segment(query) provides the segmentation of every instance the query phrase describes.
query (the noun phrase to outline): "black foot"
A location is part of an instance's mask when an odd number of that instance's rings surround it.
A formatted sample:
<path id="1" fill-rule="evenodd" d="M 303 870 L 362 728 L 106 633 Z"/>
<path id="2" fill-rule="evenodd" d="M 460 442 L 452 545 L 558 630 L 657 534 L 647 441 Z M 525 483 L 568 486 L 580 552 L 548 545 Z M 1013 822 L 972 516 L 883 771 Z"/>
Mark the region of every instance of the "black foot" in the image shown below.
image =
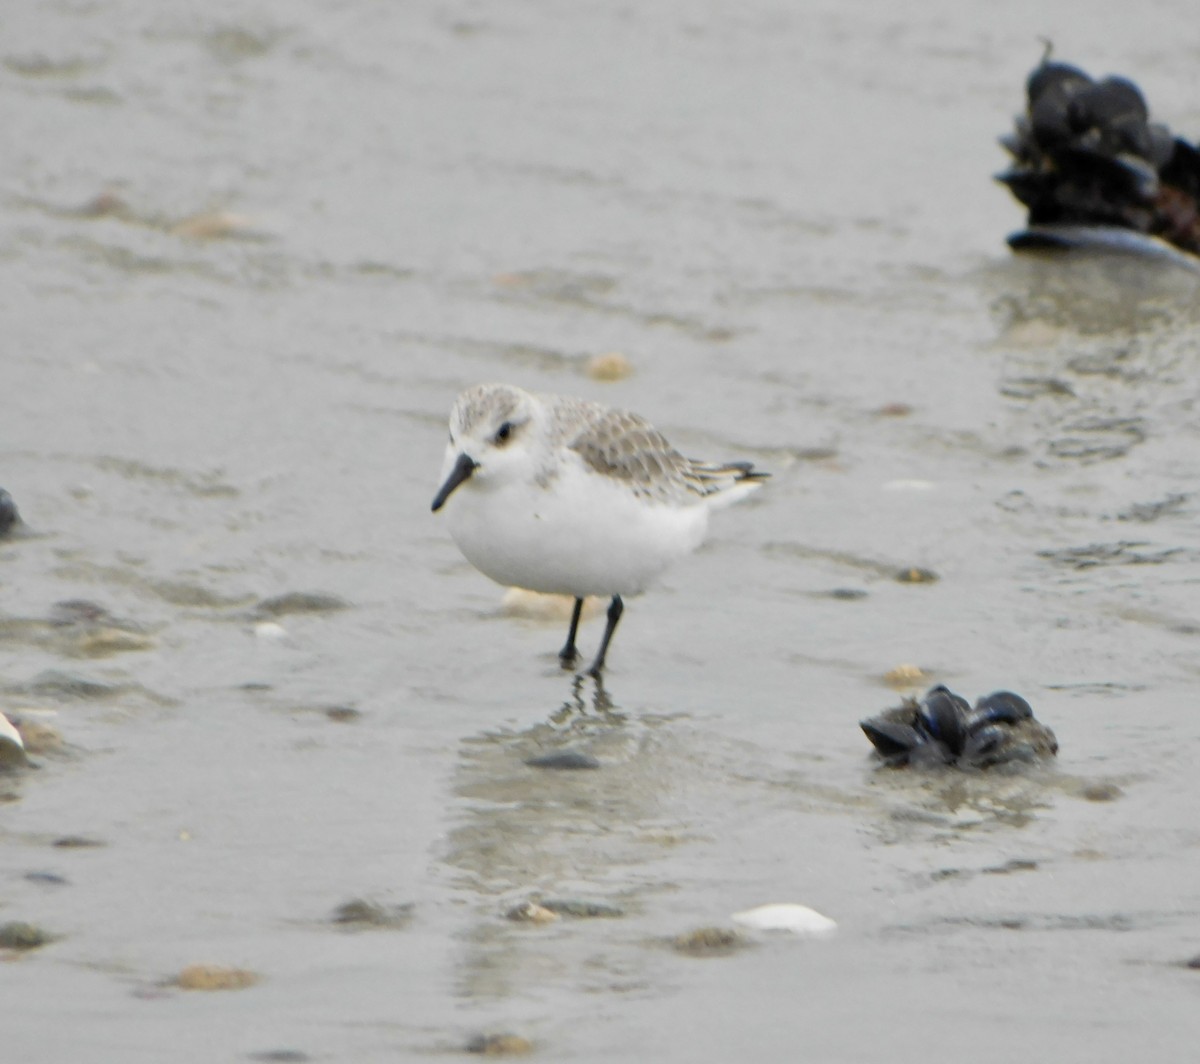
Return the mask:
<path id="1" fill-rule="evenodd" d="M 583 605 L 583 598 L 577 597 L 574 602 L 567 640 L 559 654 L 560 662 L 565 670 L 573 667 L 578 657 L 575 640 Z"/>

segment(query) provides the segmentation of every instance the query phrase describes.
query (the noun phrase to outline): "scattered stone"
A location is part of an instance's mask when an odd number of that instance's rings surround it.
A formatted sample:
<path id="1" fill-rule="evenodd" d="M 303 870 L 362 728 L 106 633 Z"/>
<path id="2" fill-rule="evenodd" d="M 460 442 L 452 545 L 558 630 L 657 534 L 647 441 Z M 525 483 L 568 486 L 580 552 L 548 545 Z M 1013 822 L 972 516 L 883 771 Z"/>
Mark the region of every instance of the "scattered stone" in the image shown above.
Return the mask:
<path id="1" fill-rule="evenodd" d="M 619 906 L 607 903 L 580 899 L 542 899 L 540 905 L 555 914 L 583 919 L 606 918 L 619 918 L 625 916 L 625 911 Z"/>
<path id="2" fill-rule="evenodd" d="M 1107 782 L 1092 782 L 1084 786 L 1082 794 L 1086 800 L 1096 802 L 1104 802 L 1113 801 L 1122 796 L 1123 792 L 1120 787 L 1115 784 Z"/>
<path id="3" fill-rule="evenodd" d="M 895 688 L 902 688 L 923 686 L 930 679 L 930 674 L 918 666 L 906 663 L 897 666 L 885 673 L 883 679 L 886 684 Z"/>
<path id="4" fill-rule="evenodd" d="M 838 929 L 835 921 L 804 905 L 793 903 L 771 903 L 733 914 L 732 919 L 743 926 L 762 931 L 787 931 L 802 937 L 823 938 L 831 936 Z"/>
<path id="5" fill-rule="evenodd" d="M 77 652 L 88 657 L 104 657 L 118 653 L 140 651 L 151 649 L 155 646 L 155 642 L 149 635 L 117 627 L 102 626 L 83 633 L 76 644 Z"/>
<path id="6" fill-rule="evenodd" d="M 16 505 L 10 493 L 4 489 L 0 488 L 0 536 L 6 535 L 20 519 Z"/>
<path id="7" fill-rule="evenodd" d="M 414 907 L 411 903 L 397 905 L 384 905 L 361 899 L 354 899 L 340 905 L 334 912 L 331 918 L 333 923 L 345 926 L 374 927 L 400 929 L 411 923 Z"/>
<path id="8" fill-rule="evenodd" d="M 185 218 L 171 225 L 167 231 L 172 235 L 195 240 L 209 240 L 234 236 L 243 236 L 254 233 L 253 219 L 231 212 L 219 210 L 202 213 Z"/>
<path id="9" fill-rule="evenodd" d="M 1199 954 L 1184 962 L 1184 967 L 1194 970 L 1200 970 L 1200 954 Z"/>
<path id="10" fill-rule="evenodd" d="M 200 964 L 185 967 L 171 982 L 182 989 L 189 990 L 211 991 L 243 989 L 254 985 L 261 979 L 257 974 L 243 969 Z"/>
<path id="11" fill-rule="evenodd" d="M 64 743 L 61 735 L 55 727 L 40 721 L 21 718 L 17 722 L 17 727 L 23 741 L 26 752 L 39 755 L 59 753 L 63 750 Z"/>
<path id="12" fill-rule="evenodd" d="M 506 919 L 516 922 L 525 922 L 537 924 L 545 924 L 558 921 L 561 917 L 549 908 L 532 901 L 526 901 L 508 910 L 505 914 Z"/>
<path id="13" fill-rule="evenodd" d="M 529 758 L 524 762 L 528 766 L 538 768 L 556 770 L 592 770 L 601 768 L 599 760 L 588 754 L 575 750 L 562 750 Z"/>
<path id="14" fill-rule="evenodd" d="M 39 674 L 27 687 L 28 692 L 35 696 L 57 700 L 96 700 L 114 697 L 124 690 L 118 686 L 90 680 L 83 677 L 57 670 L 46 670 Z"/>
<path id="15" fill-rule="evenodd" d="M 0 925 L 0 949 L 7 949 L 21 951 L 26 951 L 41 947 L 52 940 L 46 932 L 34 925 L 25 922 L 11 921 Z"/>
<path id="16" fill-rule="evenodd" d="M 521 1036 L 509 1033 L 480 1034 L 469 1041 L 466 1047 L 468 1052 L 484 1055 L 498 1056 L 511 1055 L 523 1055 L 531 1053 L 534 1047 L 529 1040 Z"/>
<path id="17" fill-rule="evenodd" d="M 671 945 L 677 952 L 698 957 L 725 956 L 745 947 L 747 943 L 737 931 L 731 929 L 718 927 L 706 927 L 677 935 L 671 941 Z"/>
<path id="18" fill-rule="evenodd" d="M 249 1059 L 262 1062 L 266 1064 L 302 1064 L 312 1059 L 309 1055 L 300 1050 L 288 1049 L 278 1049 L 254 1052 L 249 1054 Z"/>
<path id="19" fill-rule="evenodd" d="M 24 878 L 28 881 L 44 885 L 57 886 L 67 885 L 68 881 L 65 877 L 56 873 L 41 871 L 33 871 L 26 874 Z"/>
<path id="20" fill-rule="evenodd" d="M 622 353 L 614 351 L 595 355 L 588 359 L 585 368 L 586 375 L 593 380 L 607 382 L 614 382 L 626 379 L 633 374 L 634 368 L 630 360 Z"/>
<path id="21" fill-rule="evenodd" d="M 1031 871 L 1038 869 L 1038 862 L 1028 859 L 1011 859 L 1001 865 L 986 867 L 981 870 L 987 874 L 1009 874 L 1014 872 Z"/>
<path id="22" fill-rule="evenodd" d="M 263 599 L 255 606 L 255 612 L 261 615 L 276 617 L 300 613 L 320 613 L 337 611 L 349 608 L 350 604 L 345 600 L 333 595 L 315 592 L 290 592 Z"/>
<path id="23" fill-rule="evenodd" d="M 331 720 L 340 723 L 351 723 L 359 720 L 362 716 L 361 711 L 353 707 L 341 706 L 333 706 L 325 709 L 325 715 Z"/>
<path id="24" fill-rule="evenodd" d="M 69 835 L 58 838 L 51 844 L 56 848 L 62 848 L 66 849 L 77 848 L 86 848 L 101 847 L 107 845 L 102 841 L 82 836 Z"/>
<path id="25" fill-rule="evenodd" d="M 882 417 L 902 417 L 910 415 L 914 410 L 910 404 L 896 401 L 887 403 L 880 407 L 875 411 L 876 415 Z"/>
<path id="26" fill-rule="evenodd" d="M 917 567 L 910 567 L 896 572 L 895 579 L 900 583 L 929 583 L 936 582 L 939 578 L 937 574 L 931 570 Z"/>
<path id="27" fill-rule="evenodd" d="M 835 588 L 826 592 L 817 594 L 838 601 L 858 601 L 868 597 L 868 593 L 865 589 L 857 588 Z"/>

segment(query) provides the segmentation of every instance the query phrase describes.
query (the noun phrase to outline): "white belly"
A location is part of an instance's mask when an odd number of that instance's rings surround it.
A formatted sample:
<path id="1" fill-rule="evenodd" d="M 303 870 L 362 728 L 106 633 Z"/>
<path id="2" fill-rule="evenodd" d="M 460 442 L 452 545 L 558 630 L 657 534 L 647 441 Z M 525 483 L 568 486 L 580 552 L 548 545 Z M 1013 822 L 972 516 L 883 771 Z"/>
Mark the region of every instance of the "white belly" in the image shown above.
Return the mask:
<path id="1" fill-rule="evenodd" d="M 702 499 L 684 507 L 635 497 L 624 484 L 578 469 L 566 469 L 546 489 L 526 482 L 494 486 L 467 481 L 445 503 L 451 534 L 467 560 L 497 583 L 543 592 L 574 595 L 634 595 L 644 590 L 665 568 L 700 545 L 707 526 L 707 508 Z"/>

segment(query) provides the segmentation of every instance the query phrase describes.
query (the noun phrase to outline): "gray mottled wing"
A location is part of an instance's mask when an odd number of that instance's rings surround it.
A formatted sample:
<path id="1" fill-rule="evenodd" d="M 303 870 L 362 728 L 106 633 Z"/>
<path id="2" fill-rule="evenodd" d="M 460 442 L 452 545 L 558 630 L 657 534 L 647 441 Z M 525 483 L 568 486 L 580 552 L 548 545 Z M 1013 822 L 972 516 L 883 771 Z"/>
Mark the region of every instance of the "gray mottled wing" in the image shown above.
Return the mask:
<path id="1" fill-rule="evenodd" d="M 588 404 L 572 412 L 582 423 L 576 422 L 578 430 L 565 440 L 566 446 L 579 455 L 586 465 L 596 472 L 625 482 L 638 494 L 656 497 L 678 497 L 692 491 L 699 494 L 688 475 L 691 463 L 672 447 L 660 432 L 638 415 Z"/>
<path id="2" fill-rule="evenodd" d="M 580 403 L 560 412 L 565 445 L 580 456 L 586 465 L 596 472 L 626 482 L 636 494 L 659 499 L 698 500 L 724 491 L 739 481 L 760 479 L 764 474 L 754 473 L 749 462 L 711 463 L 688 459 L 673 448 L 662 434 L 643 418 L 637 415 L 588 403 Z"/>

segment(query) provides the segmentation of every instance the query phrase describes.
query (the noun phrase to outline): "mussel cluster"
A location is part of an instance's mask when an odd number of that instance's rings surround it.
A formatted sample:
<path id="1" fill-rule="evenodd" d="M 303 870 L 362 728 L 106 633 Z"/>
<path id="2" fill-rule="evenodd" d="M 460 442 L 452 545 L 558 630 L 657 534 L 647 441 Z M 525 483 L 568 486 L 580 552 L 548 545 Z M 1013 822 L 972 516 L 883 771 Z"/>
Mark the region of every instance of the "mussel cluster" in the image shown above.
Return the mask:
<path id="1" fill-rule="evenodd" d="M 934 686 L 920 701 L 909 700 L 904 704 L 859 723 L 885 764 L 892 766 L 914 765 L 923 767 L 947 765 L 978 769 L 1015 761 L 1033 761 L 1057 754 L 1057 742 L 1052 731 L 1035 719 L 1028 701 L 1010 691 L 998 691 L 979 699 L 974 708 L 943 685 Z"/>
<path id="2" fill-rule="evenodd" d="M 1015 131 L 1000 141 L 1013 157 L 1012 167 L 997 176 L 1027 208 L 1030 227 L 1079 226 L 1115 226 L 1158 237 L 1191 254 L 1200 254 L 1200 150 L 1170 132 L 1165 125 L 1150 121 L 1148 108 L 1139 87 L 1125 78 L 1112 76 L 1096 81 L 1073 65 L 1049 61 L 1048 55 L 1027 79 L 1027 110 L 1015 120 Z M 1026 233 L 1009 238 L 1014 247 L 1031 243 Z"/>

